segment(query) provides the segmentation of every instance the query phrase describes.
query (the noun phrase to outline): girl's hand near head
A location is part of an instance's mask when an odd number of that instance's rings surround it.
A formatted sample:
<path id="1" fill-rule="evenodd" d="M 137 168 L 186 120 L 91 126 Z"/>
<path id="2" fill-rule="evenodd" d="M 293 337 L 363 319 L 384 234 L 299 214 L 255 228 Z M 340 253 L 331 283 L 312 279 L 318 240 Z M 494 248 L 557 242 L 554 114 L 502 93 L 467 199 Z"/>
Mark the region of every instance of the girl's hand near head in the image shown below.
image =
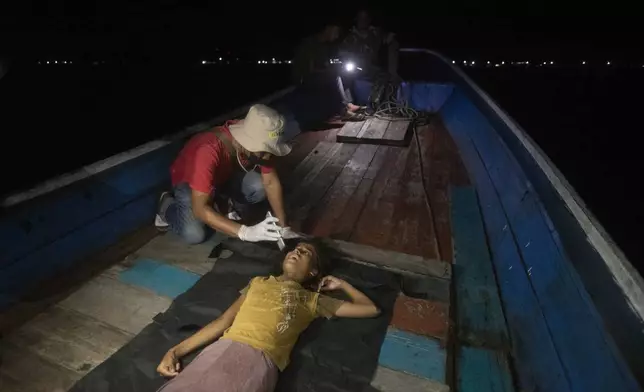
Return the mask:
<path id="1" fill-rule="evenodd" d="M 324 277 L 320 280 L 318 290 L 321 291 L 330 291 L 340 289 L 347 283 L 343 280 L 330 275 Z"/>
<path id="2" fill-rule="evenodd" d="M 333 315 L 337 317 L 365 318 L 378 316 L 380 312 L 379 308 L 364 294 L 345 281 L 336 277 L 328 275 L 322 278 L 319 284 L 319 291 L 330 291 L 339 289 L 345 292 L 351 300 L 349 301 L 342 301 L 342 303 L 335 311 Z"/>

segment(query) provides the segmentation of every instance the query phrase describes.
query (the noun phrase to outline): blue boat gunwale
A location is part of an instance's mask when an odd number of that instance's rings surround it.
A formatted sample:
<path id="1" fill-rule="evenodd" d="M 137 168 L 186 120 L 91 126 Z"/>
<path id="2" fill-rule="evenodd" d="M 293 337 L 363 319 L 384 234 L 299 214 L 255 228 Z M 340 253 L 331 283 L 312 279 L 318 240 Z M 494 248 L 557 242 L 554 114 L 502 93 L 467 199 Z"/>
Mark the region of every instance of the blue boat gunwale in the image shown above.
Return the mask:
<path id="1" fill-rule="evenodd" d="M 522 295 L 527 306 L 531 300 L 534 320 L 540 323 L 532 332 L 551 342 L 534 345 L 523 329 L 530 318 L 523 307 L 506 308 L 506 318 L 514 323 L 514 336 L 523 354 L 515 352 L 522 387 L 567 390 L 602 388 L 613 382 L 625 390 L 640 390 L 636 380 L 643 381 L 641 350 L 644 343 L 642 336 L 642 279 L 557 168 L 534 142 L 495 102 L 452 62 L 438 53 L 423 49 L 408 49 L 403 51 L 427 54 L 439 59 L 458 88 L 441 109 L 446 127 L 457 140 L 457 127 L 463 134 L 457 144 L 471 177 L 479 192 L 486 186 L 488 195 L 481 202 L 482 212 L 490 208 L 486 203 L 496 203 L 495 210 L 485 214 L 487 236 L 496 234 L 506 244 L 490 243 L 491 247 L 510 254 L 492 255 L 497 273 L 501 290 L 515 277 L 503 270 L 516 263 L 524 268 L 523 284 L 542 293 L 533 293 L 510 283 L 504 301 L 513 301 L 511 296 Z M 554 311 L 549 284 L 559 285 L 558 291 L 567 292 L 577 298 L 572 301 L 577 306 L 569 311 L 573 314 L 579 311 L 590 324 L 581 324 L 560 309 Z M 540 253 L 552 257 L 544 266 L 549 277 L 530 278 L 530 271 Z M 456 105 L 460 110 L 455 123 L 447 124 L 444 108 Z M 478 111 L 482 124 L 474 125 L 462 110 Z M 511 235 L 499 236 L 498 219 L 505 222 L 504 230 L 510 228 Z M 497 170 L 508 171 L 510 183 L 499 182 Z M 531 235 L 538 243 L 526 251 L 522 248 L 530 246 Z M 518 200 L 516 192 L 522 188 L 524 193 Z M 535 252 L 535 246 L 545 246 L 544 250 Z M 566 336 L 574 337 L 579 332 L 580 338 L 567 340 Z M 525 219 L 543 219 L 543 224 Z M 553 277 L 564 281 L 549 282 Z M 492 151 L 505 157 L 497 158 Z M 542 357 L 551 359 L 544 363 Z"/>
<path id="2" fill-rule="evenodd" d="M 590 243 L 602 257 L 629 299 L 630 303 L 644 323 L 644 279 L 633 266 L 622 251 L 580 197 L 561 172 L 545 153 L 511 116 L 507 113 L 481 88 L 458 67 L 454 65 L 449 59 L 437 52 L 429 49 L 403 48 L 400 52 L 413 52 L 430 54 L 440 59 L 483 99 L 488 106 L 505 124 L 512 132 L 533 159 L 535 164 L 544 172 L 561 199 L 587 235 Z"/>

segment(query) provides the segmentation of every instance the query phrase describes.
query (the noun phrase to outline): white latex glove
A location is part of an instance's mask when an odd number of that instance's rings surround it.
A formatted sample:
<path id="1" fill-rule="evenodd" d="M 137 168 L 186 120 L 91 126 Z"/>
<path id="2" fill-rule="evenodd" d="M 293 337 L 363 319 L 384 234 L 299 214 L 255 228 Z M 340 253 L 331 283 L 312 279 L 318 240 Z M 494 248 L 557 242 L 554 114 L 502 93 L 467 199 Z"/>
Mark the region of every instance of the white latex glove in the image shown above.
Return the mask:
<path id="1" fill-rule="evenodd" d="M 303 236 L 302 235 L 294 231 L 289 227 L 282 227 L 284 228 L 280 228 L 280 232 L 279 232 L 282 238 L 286 240 L 291 239 L 301 238 Z"/>
<path id="2" fill-rule="evenodd" d="M 268 241 L 277 241 L 280 237 L 279 229 L 275 226 L 279 219 L 272 217 L 267 217 L 265 220 L 254 226 L 248 226 L 242 225 L 238 232 L 238 237 L 243 241 L 251 242 Z"/>

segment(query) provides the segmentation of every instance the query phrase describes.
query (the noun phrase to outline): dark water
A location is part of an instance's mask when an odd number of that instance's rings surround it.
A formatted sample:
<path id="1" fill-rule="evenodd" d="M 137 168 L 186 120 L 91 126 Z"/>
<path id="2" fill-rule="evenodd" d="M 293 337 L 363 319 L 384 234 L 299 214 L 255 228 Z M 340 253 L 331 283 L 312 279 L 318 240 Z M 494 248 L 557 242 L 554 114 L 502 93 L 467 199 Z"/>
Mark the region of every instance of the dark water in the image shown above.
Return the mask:
<path id="1" fill-rule="evenodd" d="M 55 66 L 14 66 L 6 77 L 0 80 L 0 128 L 3 139 L 0 163 L 3 179 L 0 183 L 0 194 L 30 187 L 44 180 L 144 143 L 273 92 L 287 84 L 289 69 L 284 65 L 240 66 L 125 66 Z M 644 198 L 644 161 L 638 140 L 643 129 L 641 91 L 644 86 L 644 70 L 559 68 L 555 69 L 470 69 L 466 70 L 529 133 L 564 174 L 607 230 L 638 268 L 644 267 L 644 248 L 639 237 L 639 223 L 644 222 L 644 208 L 639 204 Z"/>
<path id="2" fill-rule="evenodd" d="M 212 117 L 283 88 L 288 80 L 289 70 L 286 65 L 242 66 L 146 66 L 39 66 L 14 64 L 8 74 L 0 80 L 0 128 L 3 139 L 0 163 L 3 179 L 0 183 L 0 195 L 32 186 L 44 180 L 94 162 Z"/>

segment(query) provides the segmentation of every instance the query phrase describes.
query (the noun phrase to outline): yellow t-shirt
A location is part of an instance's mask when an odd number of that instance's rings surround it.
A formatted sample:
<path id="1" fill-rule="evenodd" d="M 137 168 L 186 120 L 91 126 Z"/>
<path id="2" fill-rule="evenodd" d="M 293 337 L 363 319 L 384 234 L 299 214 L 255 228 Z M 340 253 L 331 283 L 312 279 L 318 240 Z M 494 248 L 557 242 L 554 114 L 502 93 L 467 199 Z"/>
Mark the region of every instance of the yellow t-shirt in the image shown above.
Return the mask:
<path id="1" fill-rule="evenodd" d="M 288 365 L 290 353 L 299 336 L 316 317 L 322 317 L 331 318 L 342 301 L 304 289 L 299 283 L 291 281 L 278 281 L 274 276 L 253 278 L 248 286 L 241 291 L 246 297 L 231 327 L 224 333 L 223 338 L 229 339 L 249 345 L 264 352 L 275 364 L 281 371 Z"/>

